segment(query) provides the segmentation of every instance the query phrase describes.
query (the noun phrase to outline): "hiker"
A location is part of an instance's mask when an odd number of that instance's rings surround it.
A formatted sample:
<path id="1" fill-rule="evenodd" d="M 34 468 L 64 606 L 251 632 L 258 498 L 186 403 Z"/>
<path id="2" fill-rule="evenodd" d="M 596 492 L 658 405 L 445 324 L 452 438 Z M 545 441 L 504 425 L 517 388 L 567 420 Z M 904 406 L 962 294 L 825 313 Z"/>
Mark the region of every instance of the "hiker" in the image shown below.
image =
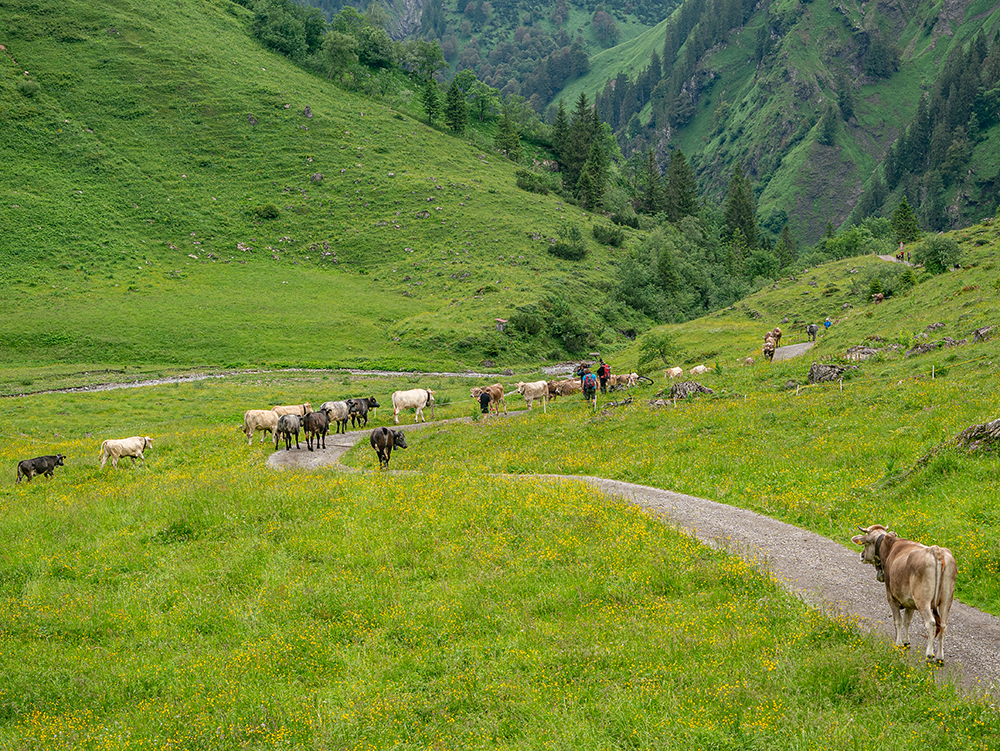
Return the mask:
<path id="1" fill-rule="evenodd" d="M 607 383 L 610 376 L 610 367 L 600 358 L 600 364 L 597 371 L 597 375 L 599 379 L 601 394 L 607 394 Z"/>
<path id="2" fill-rule="evenodd" d="M 581 382 L 584 399 L 596 407 L 596 395 L 598 383 L 598 378 L 588 369 L 584 369 L 581 378 Z"/>

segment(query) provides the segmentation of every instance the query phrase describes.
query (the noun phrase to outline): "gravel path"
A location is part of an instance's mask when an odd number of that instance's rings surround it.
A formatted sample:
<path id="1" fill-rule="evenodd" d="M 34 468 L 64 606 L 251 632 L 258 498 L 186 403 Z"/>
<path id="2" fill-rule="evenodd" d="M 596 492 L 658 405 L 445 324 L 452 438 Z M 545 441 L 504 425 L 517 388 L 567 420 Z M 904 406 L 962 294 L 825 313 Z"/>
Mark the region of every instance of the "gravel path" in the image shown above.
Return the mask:
<path id="1" fill-rule="evenodd" d="M 894 628 L 883 585 L 876 581 L 873 568 L 860 564 L 859 552 L 816 534 L 750 511 L 696 497 L 640 485 L 594 477 L 544 475 L 553 478 L 578 480 L 647 510 L 707 544 L 728 549 L 751 560 L 763 561 L 786 588 L 818 608 L 857 616 L 863 625 L 894 639 Z M 977 693 L 1000 695 L 1000 619 L 956 601 L 950 615 L 945 646 L 947 664 L 941 671 L 941 679 L 950 680 Z M 369 435 L 367 430 L 350 432 L 327 438 L 327 449 L 308 452 L 303 442 L 301 450 L 280 450 L 269 455 L 266 466 L 275 469 L 316 469 L 332 466 L 349 470 L 339 462 L 345 451 Z M 911 625 L 911 659 L 922 664 L 926 638 L 919 612 Z M 468 421 L 468 417 L 453 420 L 399 426 L 407 431 L 445 422 Z"/>
<path id="2" fill-rule="evenodd" d="M 814 346 L 814 342 L 805 342 L 800 344 L 788 345 L 777 348 L 774 353 L 773 361 L 780 361 L 790 359 L 799 356 L 803 354 Z"/>

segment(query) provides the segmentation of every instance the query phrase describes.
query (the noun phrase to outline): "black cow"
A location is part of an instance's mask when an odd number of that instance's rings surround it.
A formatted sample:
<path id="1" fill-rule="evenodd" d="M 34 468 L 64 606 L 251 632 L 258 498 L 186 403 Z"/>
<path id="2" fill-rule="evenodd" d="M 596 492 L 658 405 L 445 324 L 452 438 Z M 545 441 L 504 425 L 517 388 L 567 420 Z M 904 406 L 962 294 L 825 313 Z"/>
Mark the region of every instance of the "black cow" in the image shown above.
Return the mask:
<path id="1" fill-rule="evenodd" d="M 380 405 L 374 396 L 363 398 L 346 399 L 353 429 L 357 423 L 361 423 L 363 427 L 367 427 L 368 415 L 369 410 L 376 410 Z"/>
<path id="2" fill-rule="evenodd" d="M 379 459 L 381 469 L 387 469 L 393 447 L 403 448 L 407 448 L 404 432 L 398 429 L 391 429 L 384 427 L 378 427 L 371 432 L 370 439 L 370 444 L 375 451 Z"/>
<path id="3" fill-rule="evenodd" d="M 20 461 L 17 468 L 17 475 L 16 484 L 21 481 L 22 476 L 30 482 L 33 476 L 42 474 L 52 477 L 55 466 L 64 466 L 65 455 L 48 455 Z"/>
<path id="4" fill-rule="evenodd" d="M 275 439 L 275 450 L 277 450 L 281 436 L 285 436 L 286 450 L 290 450 L 291 441 L 291 437 L 294 432 L 296 447 L 299 450 L 299 440 L 298 436 L 301 424 L 301 420 L 300 415 L 290 414 L 280 416 L 274 433 Z"/>
<path id="5" fill-rule="evenodd" d="M 810 340 L 816 342 L 816 336 L 819 330 L 819 326 L 814 323 L 807 325 L 806 332 Z"/>
<path id="6" fill-rule="evenodd" d="M 302 428 L 306 438 L 308 450 L 313 452 L 312 440 L 315 436 L 317 449 L 319 448 L 322 440 L 322 448 L 325 449 L 325 438 L 328 432 L 330 421 L 330 412 L 325 410 L 309 413 L 302 418 Z"/>

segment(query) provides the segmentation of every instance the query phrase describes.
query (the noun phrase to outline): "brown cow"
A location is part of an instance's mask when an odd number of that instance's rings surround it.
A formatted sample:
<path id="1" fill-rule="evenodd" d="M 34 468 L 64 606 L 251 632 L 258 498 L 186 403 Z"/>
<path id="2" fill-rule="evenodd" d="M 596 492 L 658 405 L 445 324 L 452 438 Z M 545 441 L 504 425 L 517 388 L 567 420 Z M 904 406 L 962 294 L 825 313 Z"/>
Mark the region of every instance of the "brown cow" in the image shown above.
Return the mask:
<path id="1" fill-rule="evenodd" d="M 503 404 L 504 413 L 507 414 L 507 406 L 504 397 L 504 390 L 502 384 L 496 383 L 489 386 L 483 387 L 472 387 L 470 390 L 472 398 L 478 401 L 481 393 L 486 392 L 490 394 L 490 408 L 499 415 L 499 406 Z"/>
<path id="2" fill-rule="evenodd" d="M 949 612 L 952 604 L 957 575 L 957 565 L 949 549 L 936 546 L 927 546 L 901 537 L 881 525 L 875 524 L 867 528 L 859 527 L 862 534 L 853 537 L 852 542 L 863 546 L 860 562 L 876 566 L 877 580 L 885 583 L 887 597 L 894 620 L 897 645 L 908 647 L 910 623 L 914 609 L 920 611 L 927 633 L 926 660 L 940 664 L 944 662 L 944 640 Z"/>

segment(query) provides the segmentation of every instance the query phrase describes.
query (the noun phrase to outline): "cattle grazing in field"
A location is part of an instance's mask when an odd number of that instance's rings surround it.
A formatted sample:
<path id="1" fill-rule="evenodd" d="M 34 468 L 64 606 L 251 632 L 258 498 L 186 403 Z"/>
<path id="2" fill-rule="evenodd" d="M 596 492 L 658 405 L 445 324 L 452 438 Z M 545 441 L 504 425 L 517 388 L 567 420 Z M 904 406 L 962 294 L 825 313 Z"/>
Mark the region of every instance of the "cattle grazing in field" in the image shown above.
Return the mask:
<path id="1" fill-rule="evenodd" d="M 683 374 L 683 369 L 680 367 L 672 367 L 664 371 L 665 378 L 671 380 L 681 377 Z"/>
<path id="2" fill-rule="evenodd" d="M 776 327 L 765 335 L 765 339 L 769 336 L 775 340 L 775 347 L 780 346 L 780 340 L 782 336 L 782 332 L 780 327 Z"/>
<path id="3" fill-rule="evenodd" d="M 518 382 L 516 391 L 524 397 L 530 411 L 535 400 L 541 399 L 543 406 L 543 413 L 547 413 L 548 383 L 543 380 L 533 382 Z"/>
<path id="4" fill-rule="evenodd" d="M 806 331 L 807 335 L 811 341 L 815 342 L 819 329 L 819 325 L 812 323 L 807 326 Z"/>
<path id="5" fill-rule="evenodd" d="M 776 347 L 776 343 L 774 339 L 768 336 L 765 341 L 762 351 L 764 356 L 768 359 L 769 362 L 774 360 L 773 359 Z"/>
<path id="6" fill-rule="evenodd" d="M 385 427 L 379 427 L 374 429 L 370 435 L 370 445 L 374 449 L 379 460 L 381 469 L 387 469 L 393 448 L 396 447 L 403 449 L 407 448 L 404 432 L 400 429 L 392 429 Z"/>
<path id="7" fill-rule="evenodd" d="M 100 455 L 101 459 L 100 465 L 103 469 L 109 457 L 112 461 L 113 468 L 117 468 L 118 460 L 123 457 L 128 457 L 132 459 L 132 464 L 134 468 L 137 458 L 144 464 L 144 450 L 151 448 L 153 438 L 146 436 L 134 436 L 123 439 L 109 439 L 102 442 Z"/>
<path id="8" fill-rule="evenodd" d="M 696 365 L 689 371 L 690 375 L 700 375 L 706 373 L 711 369 L 704 365 Z"/>
<path id="9" fill-rule="evenodd" d="M 340 433 L 346 433 L 347 423 L 351 417 L 350 408 L 347 400 L 329 401 L 325 402 L 320 406 L 320 410 L 328 413 L 331 422 L 336 423 L 335 434 Z"/>
<path id="10" fill-rule="evenodd" d="M 909 628 L 914 609 L 921 613 L 927 635 L 926 660 L 942 664 L 944 660 L 944 640 L 949 612 L 952 605 L 957 575 L 957 565 L 949 549 L 936 546 L 927 546 L 901 537 L 881 525 L 875 524 L 867 528 L 858 527 L 862 534 L 853 537 L 851 542 L 863 546 L 860 562 L 876 566 L 877 580 L 885 583 L 887 599 L 893 616 L 897 646 L 909 647 Z"/>
<path id="11" fill-rule="evenodd" d="M 426 389 L 416 389 L 397 391 L 392 394 L 392 400 L 395 423 L 399 423 L 399 413 L 404 409 L 415 408 L 415 422 L 422 421 L 427 422 L 422 412 L 425 407 L 431 407 L 433 418 L 434 391 Z"/>
<path id="12" fill-rule="evenodd" d="M 64 466 L 65 455 L 48 455 L 20 461 L 17 468 L 16 484 L 20 482 L 23 476 L 29 483 L 34 475 L 46 475 L 51 478 L 55 467 L 60 466 Z"/>
<path id="13" fill-rule="evenodd" d="M 582 386 L 579 379 L 566 379 L 564 380 L 548 382 L 548 388 L 549 398 L 552 399 L 558 396 L 568 395 L 582 392 Z"/>
<path id="14" fill-rule="evenodd" d="M 284 436 L 286 447 L 286 451 L 290 449 L 292 435 L 294 434 L 296 448 L 299 449 L 299 434 L 302 419 L 299 415 L 291 414 L 280 416 L 274 433 L 275 441 L 275 450 L 278 450 L 280 439 Z"/>
<path id="15" fill-rule="evenodd" d="M 243 430 L 248 439 L 248 445 L 252 445 L 252 438 L 254 433 L 258 430 L 262 432 L 261 439 L 262 444 L 264 440 L 265 434 L 269 432 L 273 435 L 275 429 L 280 416 L 272 410 L 247 410 L 244 416 Z"/>
<path id="16" fill-rule="evenodd" d="M 631 387 L 636 385 L 638 376 L 634 373 L 630 374 L 625 373 L 621 374 L 612 374 L 609 378 L 609 385 L 616 387 Z"/>
<path id="17" fill-rule="evenodd" d="M 299 405 L 291 405 L 275 406 L 271 408 L 276 414 L 280 416 L 288 414 L 293 414 L 303 416 L 313 411 L 310 403 L 304 403 Z"/>
<path id="18" fill-rule="evenodd" d="M 484 387 L 472 387 L 470 391 L 473 398 L 478 400 L 482 392 L 488 392 L 490 396 L 490 406 L 492 410 L 499 414 L 499 406 L 503 404 L 504 413 L 507 414 L 507 406 L 504 397 L 504 390 L 502 384 L 497 383 Z"/>
<path id="19" fill-rule="evenodd" d="M 316 447 L 325 449 L 325 438 L 328 432 L 330 421 L 330 413 L 322 409 L 318 411 L 309 413 L 301 418 L 303 431 L 307 442 L 307 447 L 309 451 L 313 451 L 312 438 L 316 438 Z"/>
<path id="20" fill-rule="evenodd" d="M 367 426 L 369 410 L 373 416 L 380 405 L 374 396 L 369 397 L 346 399 L 351 421 L 352 429 L 358 424 L 362 424 L 363 428 Z"/>
<path id="21" fill-rule="evenodd" d="M 872 301 L 874 304 L 878 304 L 884 301 L 884 293 L 880 292 L 872 294 Z"/>
<path id="22" fill-rule="evenodd" d="M 755 364 L 755 362 L 754 358 L 748 356 L 748 357 L 744 358 L 743 363 L 744 366 L 751 366 Z"/>

